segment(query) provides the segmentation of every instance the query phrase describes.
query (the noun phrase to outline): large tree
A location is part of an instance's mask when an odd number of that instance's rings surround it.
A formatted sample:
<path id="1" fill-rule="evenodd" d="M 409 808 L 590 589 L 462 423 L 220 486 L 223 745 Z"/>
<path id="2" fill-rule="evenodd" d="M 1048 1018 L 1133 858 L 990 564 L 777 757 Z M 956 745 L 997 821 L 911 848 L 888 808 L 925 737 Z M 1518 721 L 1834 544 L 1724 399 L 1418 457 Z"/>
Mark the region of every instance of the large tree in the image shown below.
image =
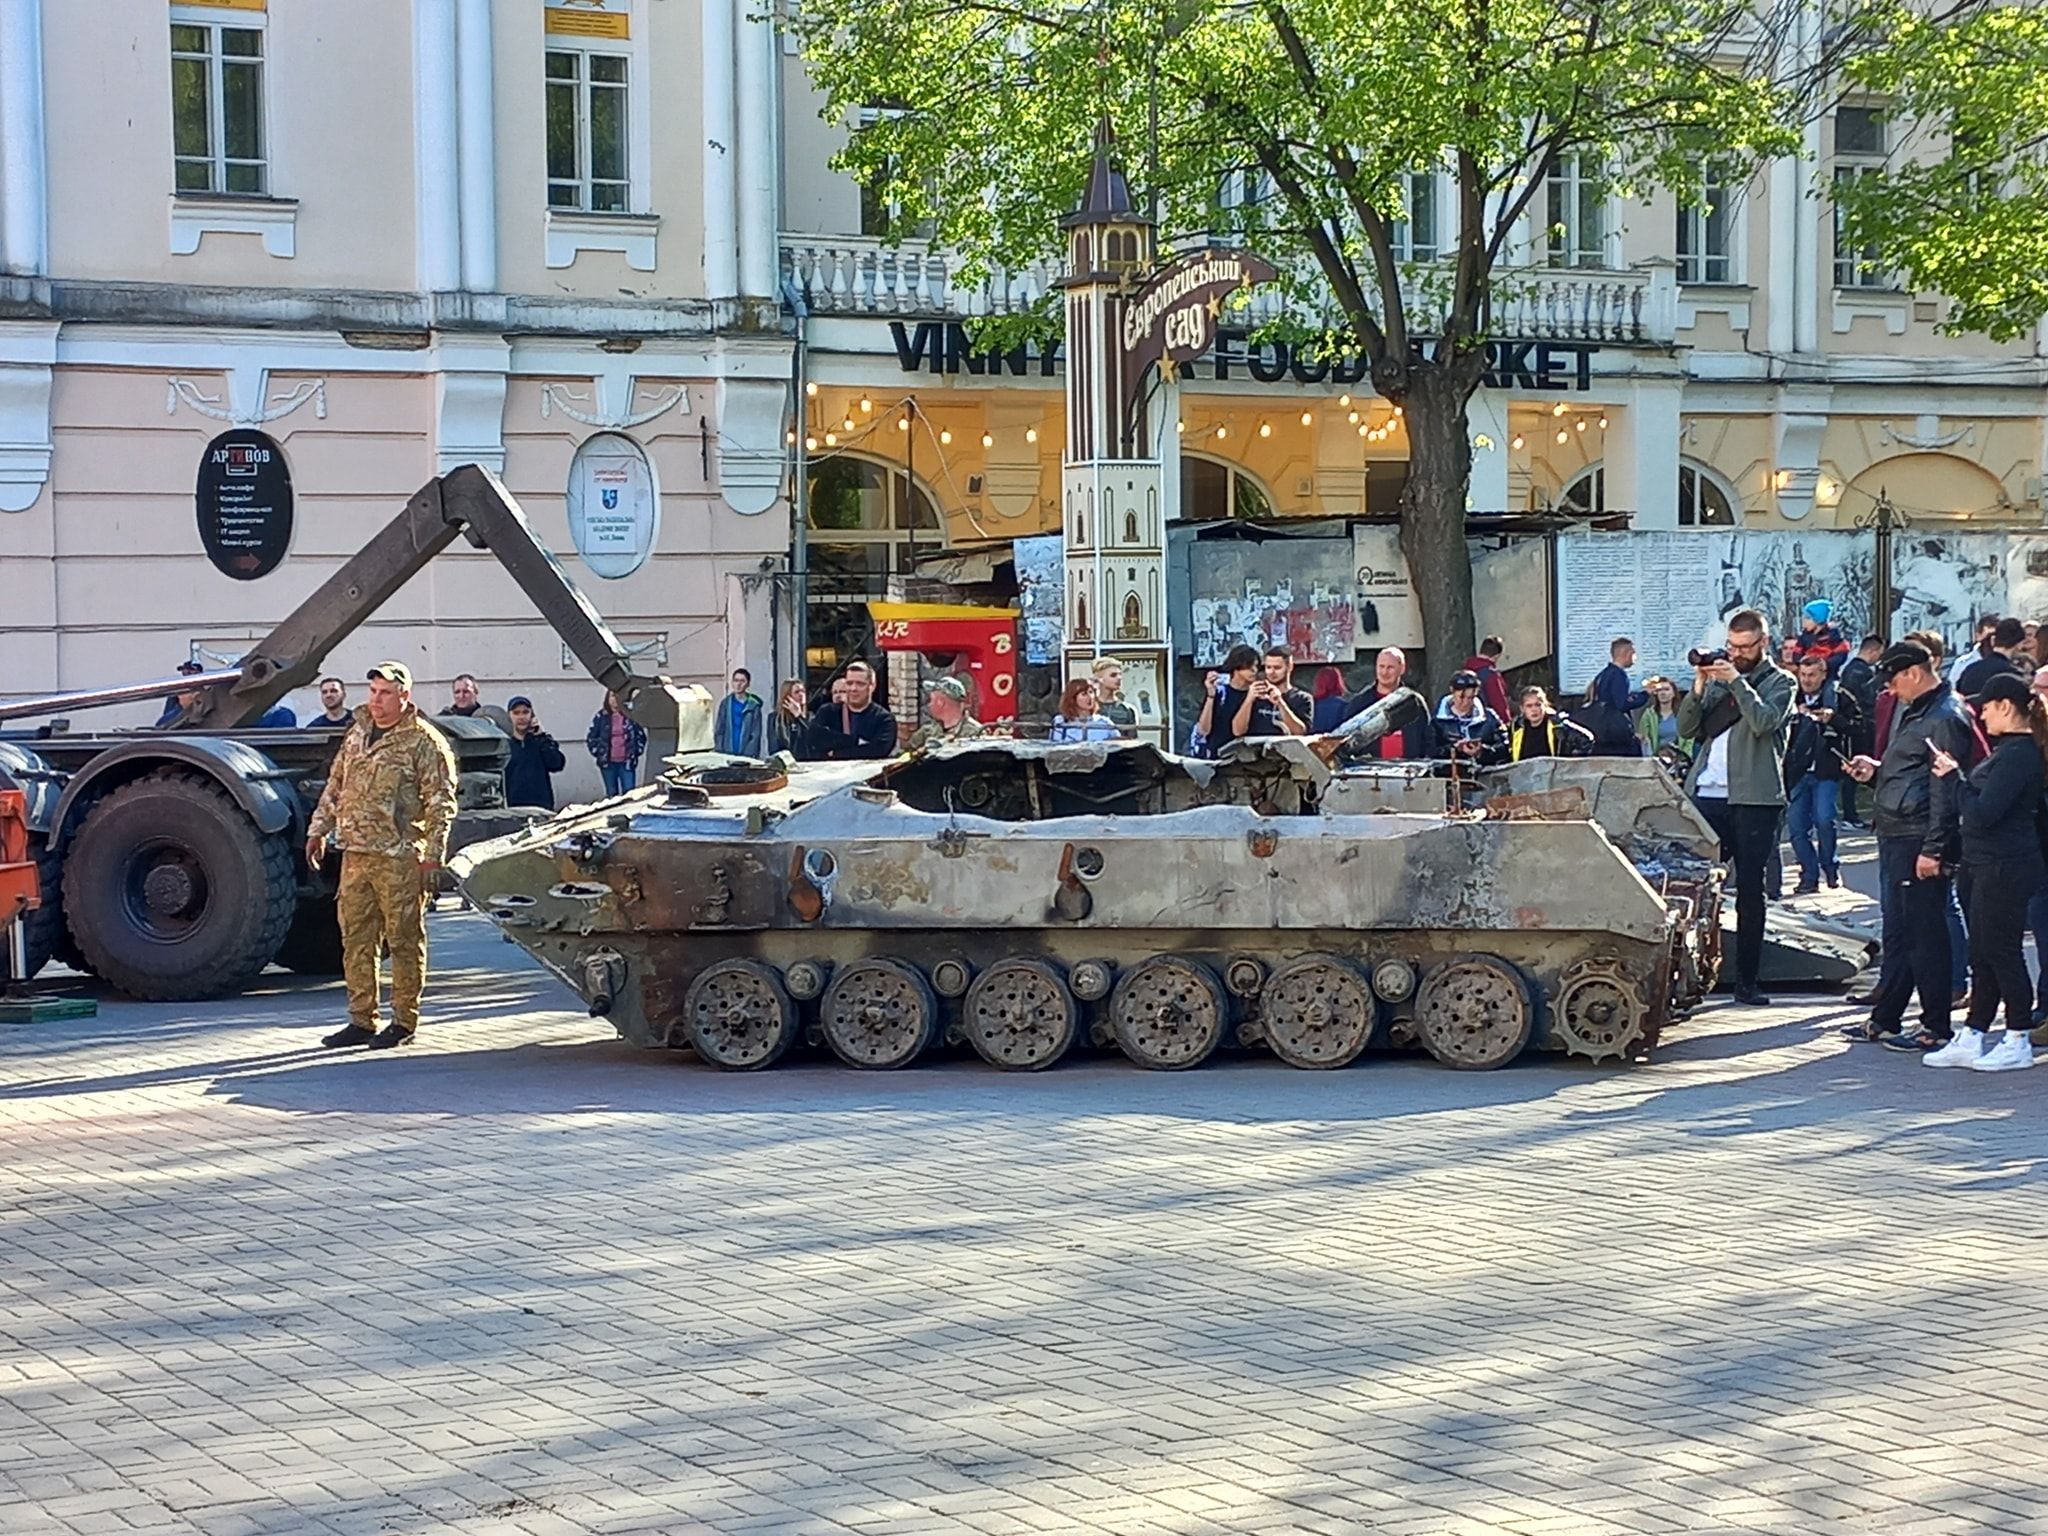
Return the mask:
<path id="1" fill-rule="evenodd" d="M 1139 199 L 1157 201 L 1163 237 L 1202 232 L 1241 236 L 1287 272 L 1290 326 L 1368 364 L 1376 391 L 1403 410 L 1411 457 L 1400 525 L 1433 671 L 1445 674 L 1473 645 L 1471 578 L 1464 537 L 1472 452 L 1466 406 L 1481 381 L 1497 301 L 1547 255 L 1552 215 L 1545 173 L 1568 160 L 1618 207 L 1636 207 L 1651 188 L 1704 202 L 1709 186 L 1742 186 L 1766 159 L 1798 152 L 1803 124 L 1847 63 L 1882 41 L 1895 10 L 1866 0 L 1729 4 L 1708 0 L 843 0 L 794 24 L 830 118 L 871 124 L 854 133 L 840 163 L 974 263 L 1013 267 L 1057 253 L 1055 217 L 1075 200 L 1096 122 L 1106 116 L 1116 128 Z M 1400 232 L 1411 172 L 1449 175 L 1453 237 L 1426 270 L 1402 262 Z"/>
<path id="2" fill-rule="evenodd" d="M 2048 10 L 2037 5 L 1961 6 L 1935 13 L 1898 4 L 1868 51 L 1846 62 L 1846 83 L 1890 102 L 1909 128 L 1888 165 L 1835 189 L 1847 241 L 1881 250 L 1911 289 L 1943 292 L 1954 301 L 1946 324 L 1951 331 L 1979 331 L 2003 341 L 2023 336 L 2048 314 Z"/>

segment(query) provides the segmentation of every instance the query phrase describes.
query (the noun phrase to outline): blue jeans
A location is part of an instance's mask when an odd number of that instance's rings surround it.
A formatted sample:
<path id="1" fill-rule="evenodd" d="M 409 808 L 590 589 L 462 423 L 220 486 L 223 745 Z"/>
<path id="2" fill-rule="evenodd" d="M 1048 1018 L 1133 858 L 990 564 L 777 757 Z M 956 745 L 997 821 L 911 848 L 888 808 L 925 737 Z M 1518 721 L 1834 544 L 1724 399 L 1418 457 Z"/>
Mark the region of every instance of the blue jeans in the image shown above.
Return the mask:
<path id="1" fill-rule="evenodd" d="M 1833 875 L 1838 869 L 1836 821 L 1838 783 L 1809 773 L 1794 786 L 1788 796 L 1787 822 L 1790 840 L 1801 869 L 1801 885 L 1818 886 L 1823 871 Z"/>
<path id="2" fill-rule="evenodd" d="M 611 797 L 626 793 L 635 787 L 635 767 L 631 764 L 601 763 L 600 768 L 606 796 Z"/>

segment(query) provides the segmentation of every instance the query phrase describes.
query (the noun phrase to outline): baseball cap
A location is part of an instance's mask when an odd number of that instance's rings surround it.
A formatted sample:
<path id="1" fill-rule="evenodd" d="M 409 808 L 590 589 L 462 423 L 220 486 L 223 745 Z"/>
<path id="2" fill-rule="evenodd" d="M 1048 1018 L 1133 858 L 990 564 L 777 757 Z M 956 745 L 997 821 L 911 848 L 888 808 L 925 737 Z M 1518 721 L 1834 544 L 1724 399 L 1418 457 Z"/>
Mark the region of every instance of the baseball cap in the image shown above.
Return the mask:
<path id="1" fill-rule="evenodd" d="M 2003 700 L 2025 710 L 2030 702 L 2032 694 L 2027 680 L 2014 673 L 2001 673 L 1988 680 L 1981 690 L 1971 697 L 1971 702 L 1979 707 L 1995 700 Z"/>
<path id="2" fill-rule="evenodd" d="M 189 659 L 178 664 L 175 671 L 180 675 L 195 675 L 205 672 L 203 664 L 195 660 Z"/>
<path id="3" fill-rule="evenodd" d="M 1895 643 L 1882 654 L 1875 669 L 1879 677 L 1888 680 L 1899 672 L 1914 667 L 1932 667 L 1932 657 L 1926 648 L 1915 642 Z"/>
<path id="4" fill-rule="evenodd" d="M 534 705 L 529 697 L 522 695 L 514 695 L 508 701 L 506 707 L 508 711 L 523 706 L 531 709 Z"/>
<path id="5" fill-rule="evenodd" d="M 1452 689 L 1478 688 L 1481 684 L 1480 679 L 1475 672 L 1468 670 L 1461 670 L 1455 674 L 1451 680 Z"/>
<path id="6" fill-rule="evenodd" d="M 388 660 L 379 663 L 369 669 L 366 675 L 367 679 L 388 681 L 408 690 L 413 686 L 413 676 L 408 666 L 400 661 Z"/>
<path id="7" fill-rule="evenodd" d="M 946 676 L 925 683 L 925 692 L 933 694 L 943 694 L 956 701 L 964 703 L 968 697 L 965 686 L 956 677 Z"/>

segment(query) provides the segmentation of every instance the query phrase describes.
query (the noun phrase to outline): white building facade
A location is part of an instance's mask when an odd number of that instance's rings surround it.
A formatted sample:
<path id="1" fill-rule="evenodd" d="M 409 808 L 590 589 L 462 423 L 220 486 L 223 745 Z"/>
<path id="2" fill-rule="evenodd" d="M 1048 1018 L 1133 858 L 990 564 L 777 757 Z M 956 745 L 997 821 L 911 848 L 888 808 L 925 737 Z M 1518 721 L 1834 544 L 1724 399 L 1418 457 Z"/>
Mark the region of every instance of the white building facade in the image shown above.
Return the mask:
<path id="1" fill-rule="evenodd" d="M 0 691 L 19 695 L 157 676 L 188 657 L 233 658 L 317 585 L 437 471 L 474 461 L 499 472 L 612 626 L 644 653 L 643 668 L 714 686 L 734 663 L 773 668 L 772 582 L 790 551 L 785 453 L 790 354 L 776 294 L 777 40 L 747 0 L 356 0 L 332 7 L 289 0 L 0 0 Z M 333 656 L 332 671 L 351 680 L 384 655 L 411 662 L 430 709 L 460 671 L 477 675 L 487 702 L 526 692 L 571 753 L 573 789 L 596 776 L 574 745 L 600 700 L 489 554 L 456 545 Z M 207 560 L 195 523 L 195 479 L 206 445 L 230 429 L 264 433 L 288 464 L 294 504 L 286 556 L 258 579 L 239 579 Z M 617 483 L 626 504 L 571 520 L 571 492 Z"/>

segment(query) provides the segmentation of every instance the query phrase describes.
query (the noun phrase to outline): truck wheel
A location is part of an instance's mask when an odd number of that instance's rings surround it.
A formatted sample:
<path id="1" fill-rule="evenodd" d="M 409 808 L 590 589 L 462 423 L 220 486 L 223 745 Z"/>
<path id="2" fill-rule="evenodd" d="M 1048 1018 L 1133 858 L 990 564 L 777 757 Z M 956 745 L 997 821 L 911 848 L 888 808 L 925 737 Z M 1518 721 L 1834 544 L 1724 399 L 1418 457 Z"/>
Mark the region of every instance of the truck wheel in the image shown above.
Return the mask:
<path id="1" fill-rule="evenodd" d="M 154 1001 L 182 1001 L 233 995 L 251 981 L 273 958 L 290 924 L 296 901 L 291 849 L 285 836 L 261 834 L 224 790 L 204 779 L 172 769 L 161 769 L 113 791 L 93 807 L 69 845 L 65 885 L 64 915 L 84 955 L 101 977 L 134 997 Z"/>
<path id="2" fill-rule="evenodd" d="M 304 898 L 299 901 L 286 934 L 274 958 L 278 964 L 298 974 L 308 976 L 336 976 L 343 971 L 343 954 L 335 898 L 329 897 Z"/>

